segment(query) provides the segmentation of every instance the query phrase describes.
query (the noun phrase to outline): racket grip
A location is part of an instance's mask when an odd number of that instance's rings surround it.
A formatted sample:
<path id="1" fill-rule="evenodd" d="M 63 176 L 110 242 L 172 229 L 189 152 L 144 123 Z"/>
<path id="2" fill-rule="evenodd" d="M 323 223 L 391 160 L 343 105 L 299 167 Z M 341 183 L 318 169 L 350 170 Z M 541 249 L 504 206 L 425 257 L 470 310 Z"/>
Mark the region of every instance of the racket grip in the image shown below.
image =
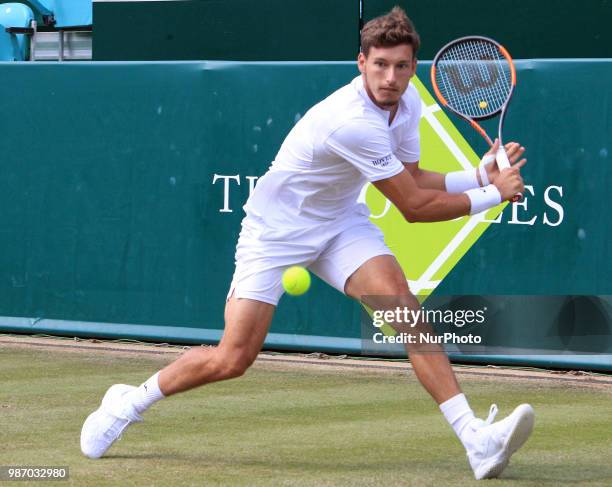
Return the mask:
<path id="1" fill-rule="evenodd" d="M 504 169 L 510 168 L 511 166 L 510 162 L 503 146 L 502 147 L 501 143 L 496 154 L 496 159 L 498 167 L 500 171 Z"/>
<path id="2" fill-rule="evenodd" d="M 511 166 L 510 162 L 503 146 L 501 143 L 496 155 L 496 159 L 498 167 L 500 171 L 504 169 L 510 168 Z M 518 193 L 512 197 L 510 201 L 513 202 L 517 202 L 522 200 L 524 196 L 520 193 Z"/>

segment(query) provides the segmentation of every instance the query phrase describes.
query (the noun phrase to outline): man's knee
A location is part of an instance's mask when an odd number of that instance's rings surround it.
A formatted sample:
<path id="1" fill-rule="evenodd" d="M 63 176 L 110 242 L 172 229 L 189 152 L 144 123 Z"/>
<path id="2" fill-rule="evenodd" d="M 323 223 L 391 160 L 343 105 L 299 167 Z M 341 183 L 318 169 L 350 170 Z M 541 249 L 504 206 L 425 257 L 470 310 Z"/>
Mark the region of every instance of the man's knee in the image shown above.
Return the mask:
<path id="1" fill-rule="evenodd" d="M 385 284 L 383 291 L 381 294 L 387 296 L 392 296 L 403 297 L 411 295 L 409 287 L 405 278 L 402 274 L 401 276 L 395 276 L 386 283 Z"/>
<path id="2" fill-rule="evenodd" d="M 410 306 L 414 304 L 414 297 L 411 292 L 407 282 L 403 276 L 394 276 L 382 281 L 377 282 L 373 287 L 368 290 L 368 294 L 363 296 L 351 296 L 358 299 L 362 299 L 366 296 L 373 300 L 381 299 L 385 302 L 393 303 L 396 306 Z"/>
<path id="3" fill-rule="evenodd" d="M 237 378 L 243 375 L 253 363 L 257 355 L 248 351 L 240 350 L 227 351 L 223 350 L 219 350 L 216 359 L 218 369 L 223 379 Z"/>
<path id="4" fill-rule="evenodd" d="M 407 281 L 403 272 L 391 272 L 371 273 L 367 276 L 363 275 L 357 276 L 351 276 L 347 282 L 345 288 L 346 294 L 356 299 L 360 300 L 365 296 L 406 296 L 411 294 Z"/>

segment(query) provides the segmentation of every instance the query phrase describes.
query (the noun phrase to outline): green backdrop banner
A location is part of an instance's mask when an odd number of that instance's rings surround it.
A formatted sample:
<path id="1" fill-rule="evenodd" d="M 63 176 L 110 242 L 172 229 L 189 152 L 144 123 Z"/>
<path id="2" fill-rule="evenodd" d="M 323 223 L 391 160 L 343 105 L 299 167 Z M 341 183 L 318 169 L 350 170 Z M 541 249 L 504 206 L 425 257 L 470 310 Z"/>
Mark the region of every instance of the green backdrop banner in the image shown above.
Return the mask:
<path id="1" fill-rule="evenodd" d="M 189 342 L 215 342 L 223 325 L 223 306 L 233 270 L 233 255 L 244 203 L 257 178 L 267 169 L 285 135 L 308 108 L 357 74 L 354 63 L 107 62 L 75 64 L 0 64 L 0 75 L 6 84 L 22 87 L 19 95 L 2 98 L 0 152 L 2 156 L 0 239 L 0 330 L 42 332 Z M 406 224 L 372 187 L 363 189 L 365 198 L 415 290 L 425 298 L 432 293 L 450 295 L 610 295 L 610 228 L 604 206 L 612 179 L 608 154 L 612 131 L 612 99 L 594 95 L 605 91 L 612 80 L 612 61 L 519 61 L 519 85 L 508 116 L 506 135 L 526 145 L 530 161 L 524 175 L 531 188 L 524 202 L 490 212 L 483 218 L 467 218 L 440 224 Z M 360 352 L 360 307 L 316 279 L 312 291 L 299 298 L 283 297 L 266 346 L 281 349 Z M 423 99 L 424 115 L 421 124 L 424 167 L 446 170 L 474 165 L 485 147 L 462 123 L 443 115 L 427 91 L 428 63 L 421 63 L 415 83 Z M 572 354 L 542 360 L 559 365 L 611 369 L 610 321 L 605 319 L 597 325 L 597 358 L 576 359 Z M 538 326 L 527 314 L 513 324 L 515 333 Z M 511 335 L 497 334 L 499 345 L 511 346 Z"/>
<path id="2" fill-rule="evenodd" d="M 182 0 L 178 1 L 139 1 L 93 2 L 95 25 L 93 37 L 93 60 L 100 60 L 298 60 L 344 60 L 356 57 L 359 44 L 359 4 L 357 0 L 335 0 L 331 2 L 324 0 L 267 0 L 263 1 L 241 0 Z"/>
<path id="3" fill-rule="evenodd" d="M 414 22 L 423 39 L 423 48 L 420 54 L 421 59 L 432 59 L 439 48 L 453 39 L 468 35 L 482 35 L 492 37 L 505 45 L 516 58 L 612 58 L 612 31 L 609 27 L 609 22 L 612 17 L 612 3 L 608 0 L 588 0 L 579 4 L 574 0 L 540 0 L 536 2 L 511 0 L 429 0 L 425 2 L 412 0 L 363 0 L 365 21 L 385 13 L 396 5 L 401 5 Z"/>
<path id="4" fill-rule="evenodd" d="M 210 0 L 130 1 L 93 2 L 95 25 L 93 36 L 93 60 L 324 60 L 328 61 L 354 59 L 358 51 L 360 7 L 364 21 L 387 12 L 395 5 L 401 5 L 413 20 L 422 37 L 421 59 L 432 59 L 438 49 L 452 39 L 470 34 L 488 35 L 505 44 L 516 58 L 612 58 L 612 30 L 609 25 L 612 14 L 612 3 L 608 0 L 589 0 L 578 5 L 574 0 L 540 0 L 536 2 L 509 0 L 429 0 L 425 1 L 405 0 L 268 0 L 262 1 L 240 0 Z"/>

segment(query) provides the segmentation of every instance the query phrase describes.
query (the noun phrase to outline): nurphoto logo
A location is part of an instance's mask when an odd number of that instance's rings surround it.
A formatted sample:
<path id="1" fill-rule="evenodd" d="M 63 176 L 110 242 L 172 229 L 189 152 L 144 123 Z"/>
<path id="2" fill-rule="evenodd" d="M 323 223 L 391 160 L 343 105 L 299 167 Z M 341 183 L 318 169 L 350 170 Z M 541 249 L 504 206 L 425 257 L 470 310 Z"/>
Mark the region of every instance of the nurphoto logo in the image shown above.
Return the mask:
<path id="1" fill-rule="evenodd" d="M 391 352 L 395 346 L 407 347 L 417 352 L 442 352 L 449 346 L 474 345 L 483 345 L 484 324 L 487 320 L 487 305 L 472 306 L 476 303 L 446 301 L 441 307 L 438 300 L 431 299 L 426 302 L 432 306 L 420 305 L 416 299 L 406 305 L 398 305 L 402 300 L 392 296 L 364 296 L 363 301 L 368 309 L 362 320 L 362 341 L 364 350 L 385 353 Z"/>

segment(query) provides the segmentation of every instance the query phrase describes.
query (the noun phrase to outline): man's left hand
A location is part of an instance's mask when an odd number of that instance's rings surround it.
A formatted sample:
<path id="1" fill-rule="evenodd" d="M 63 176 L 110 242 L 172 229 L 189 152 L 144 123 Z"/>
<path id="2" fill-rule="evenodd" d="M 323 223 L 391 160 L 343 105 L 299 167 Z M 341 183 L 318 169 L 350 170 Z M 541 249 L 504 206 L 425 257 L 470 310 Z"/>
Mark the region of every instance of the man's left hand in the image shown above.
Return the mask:
<path id="1" fill-rule="evenodd" d="M 511 165 L 513 166 L 519 163 L 527 159 L 521 158 L 525 151 L 525 148 L 516 142 L 510 142 L 506 144 L 505 143 L 504 147 Z M 496 162 L 490 162 L 485 167 L 487 172 L 487 176 L 491 184 L 493 184 L 500 171 Z M 485 156 L 489 154 L 490 150 Z"/>

